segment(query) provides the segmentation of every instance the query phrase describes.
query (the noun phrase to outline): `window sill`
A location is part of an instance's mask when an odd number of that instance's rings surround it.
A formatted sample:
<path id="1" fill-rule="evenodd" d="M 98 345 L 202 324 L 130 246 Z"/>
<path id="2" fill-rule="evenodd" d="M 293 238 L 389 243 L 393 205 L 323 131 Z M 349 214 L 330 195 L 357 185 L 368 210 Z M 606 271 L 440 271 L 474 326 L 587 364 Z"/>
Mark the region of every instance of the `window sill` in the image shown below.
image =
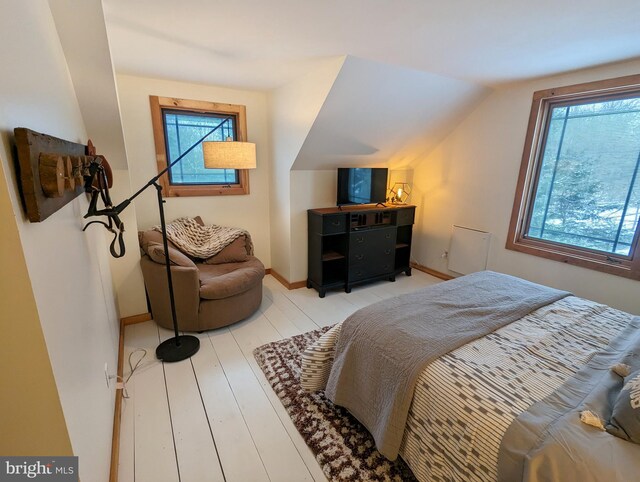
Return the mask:
<path id="1" fill-rule="evenodd" d="M 242 195 L 249 194 L 248 184 L 244 186 L 235 184 L 237 185 L 225 186 L 213 186 L 209 185 L 197 186 L 169 186 L 166 191 L 163 188 L 163 195 L 166 197 L 185 197 L 208 196 Z"/>
<path id="2" fill-rule="evenodd" d="M 546 242 L 538 240 L 523 238 L 515 241 L 508 239 L 506 245 L 506 249 L 586 268 L 593 270 L 636 280 L 640 280 L 640 270 L 634 266 L 638 264 L 630 259 L 618 257 L 614 257 L 605 253 L 599 253 Z"/>
<path id="3" fill-rule="evenodd" d="M 209 196 L 244 195 L 250 194 L 249 181 L 249 175 L 248 170 L 238 170 L 238 174 L 241 182 L 237 184 L 225 185 L 175 185 L 169 184 L 167 174 L 163 175 L 160 179 L 160 183 L 163 188 L 163 195 L 166 197 L 186 197 Z"/>
<path id="4" fill-rule="evenodd" d="M 249 186 L 240 186 L 236 184 L 230 187 L 222 186 L 170 186 L 165 193 L 163 189 L 163 195 L 166 197 L 213 196 L 240 196 L 245 194 L 249 194 Z"/>

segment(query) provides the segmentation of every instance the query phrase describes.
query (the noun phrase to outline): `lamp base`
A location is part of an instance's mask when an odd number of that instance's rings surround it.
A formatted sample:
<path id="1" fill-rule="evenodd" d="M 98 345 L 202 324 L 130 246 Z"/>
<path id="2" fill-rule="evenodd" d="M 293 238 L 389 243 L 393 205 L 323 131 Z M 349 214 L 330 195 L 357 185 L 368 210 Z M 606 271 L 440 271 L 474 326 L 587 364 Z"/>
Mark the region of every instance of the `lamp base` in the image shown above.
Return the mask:
<path id="1" fill-rule="evenodd" d="M 177 362 L 188 358 L 197 353 L 200 347 L 200 342 L 197 337 L 190 335 L 182 335 L 180 336 L 171 338 L 161 343 L 156 350 L 156 358 L 165 362 Z"/>

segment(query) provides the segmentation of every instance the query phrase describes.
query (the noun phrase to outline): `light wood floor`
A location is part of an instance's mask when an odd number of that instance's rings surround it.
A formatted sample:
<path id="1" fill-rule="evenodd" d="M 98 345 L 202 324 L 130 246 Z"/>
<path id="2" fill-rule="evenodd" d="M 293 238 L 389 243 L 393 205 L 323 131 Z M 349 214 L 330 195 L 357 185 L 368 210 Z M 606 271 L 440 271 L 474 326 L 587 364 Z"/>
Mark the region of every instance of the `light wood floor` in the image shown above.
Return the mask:
<path id="1" fill-rule="evenodd" d="M 125 380 L 130 372 L 127 361 L 129 354 L 139 348 L 147 349 L 147 355 L 126 385 L 129 398 L 124 400 L 120 444 L 119 482 L 148 482 L 176 481 L 187 482 L 226 481 L 253 482 L 266 481 L 283 482 L 322 481 L 326 480 L 312 453 L 299 434 L 253 358 L 252 349 L 263 344 L 339 322 L 359 308 L 388 297 L 411 291 L 440 281 L 414 269 L 412 277 L 399 275 L 396 282 L 381 282 L 354 289 L 350 294 L 331 291 L 321 300 L 315 290 L 300 289 L 288 291 L 271 276 L 265 277 L 263 301 L 259 311 L 248 319 L 228 327 L 199 334 L 201 349 L 191 359 L 171 364 L 164 364 L 155 359 L 155 349 L 159 342 L 173 335 L 171 331 L 160 328 L 152 321 L 125 327 Z M 142 353 L 138 351 L 131 356 L 134 366 Z"/>

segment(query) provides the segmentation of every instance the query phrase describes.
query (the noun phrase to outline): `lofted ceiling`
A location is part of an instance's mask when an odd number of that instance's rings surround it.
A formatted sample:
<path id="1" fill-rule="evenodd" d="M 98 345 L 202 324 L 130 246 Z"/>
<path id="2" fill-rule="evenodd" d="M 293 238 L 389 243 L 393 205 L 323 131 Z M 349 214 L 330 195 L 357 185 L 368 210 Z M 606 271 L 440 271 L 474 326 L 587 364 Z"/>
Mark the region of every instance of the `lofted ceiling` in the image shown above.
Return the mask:
<path id="1" fill-rule="evenodd" d="M 299 79 L 312 79 L 328 59 L 347 56 L 336 77 L 298 151 L 285 161 L 295 170 L 319 170 L 345 166 L 388 166 L 392 168 L 410 168 L 436 146 L 494 85 L 640 57 L 640 0 L 619 0 L 605 4 L 600 0 L 539 0 L 533 3 L 522 0 L 455 0 L 451 1 L 407 0 L 329 0 L 322 2 L 287 0 L 224 2 L 216 0 L 102 0 L 115 70 L 120 73 L 257 90 L 270 90 L 295 84 Z"/>
<path id="2" fill-rule="evenodd" d="M 113 169 L 127 169 L 127 159 L 112 62 L 101 0 L 86 0 L 76 3 L 71 3 L 65 0 L 49 0 L 49 4 L 64 53 L 69 71 L 88 136 L 96 147 L 98 153 L 106 156 Z M 88 139 L 80 139 L 85 144 Z M 82 23 L 77 18 L 83 18 Z"/>
<path id="3" fill-rule="evenodd" d="M 411 69 L 391 67 L 387 64 L 349 56 L 344 62 L 292 166 L 293 170 L 333 169 L 337 167 L 379 166 L 389 166 L 393 168 L 406 168 L 429 152 L 489 90 L 472 83 Z"/>
<path id="4" fill-rule="evenodd" d="M 137 75 L 256 89 L 269 89 L 282 85 L 312 69 L 316 60 L 341 55 L 349 55 L 487 85 L 552 74 L 640 56 L 640 1 L 620 0 L 606 3 L 601 0 L 540 0 L 533 2 L 506 0 L 405 1 L 381 0 L 330 0 L 322 2 L 287 0 L 224 2 L 213 0 L 103 0 L 111 48 L 116 71 Z"/>

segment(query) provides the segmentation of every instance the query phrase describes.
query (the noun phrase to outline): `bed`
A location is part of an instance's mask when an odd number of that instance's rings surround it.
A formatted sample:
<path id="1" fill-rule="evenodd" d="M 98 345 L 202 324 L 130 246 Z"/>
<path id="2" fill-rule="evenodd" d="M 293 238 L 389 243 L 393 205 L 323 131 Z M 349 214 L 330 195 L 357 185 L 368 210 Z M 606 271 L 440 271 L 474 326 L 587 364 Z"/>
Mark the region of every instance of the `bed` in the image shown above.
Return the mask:
<path id="1" fill-rule="evenodd" d="M 551 297 L 551 301 L 497 329 L 437 357 L 420 370 L 413 385 L 408 412 L 404 421 L 398 452 L 420 481 L 571 480 L 632 480 L 640 469 L 640 446 L 613 436 L 604 430 L 580 423 L 580 414 L 588 408 L 606 420 L 618 393 L 624 385 L 623 378 L 608 368 L 623 361 L 640 370 L 640 319 L 627 313 L 565 293 Z M 332 373 L 336 347 L 344 327 L 339 323 L 302 354 L 301 385 L 308 390 L 325 389 Z M 364 423 L 374 435 L 378 428 Z M 430 296 L 430 288 L 426 288 L 422 296 Z M 357 409 L 351 412 L 362 421 Z M 364 317 L 371 318 L 371 310 Z"/>

